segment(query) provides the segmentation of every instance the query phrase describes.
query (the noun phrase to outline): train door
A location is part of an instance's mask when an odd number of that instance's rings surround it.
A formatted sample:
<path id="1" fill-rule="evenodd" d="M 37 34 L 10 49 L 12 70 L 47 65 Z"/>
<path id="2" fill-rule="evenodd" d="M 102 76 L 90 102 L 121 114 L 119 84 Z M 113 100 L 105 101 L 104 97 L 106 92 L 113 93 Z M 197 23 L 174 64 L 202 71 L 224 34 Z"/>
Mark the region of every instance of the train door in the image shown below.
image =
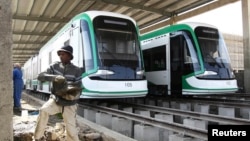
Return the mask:
<path id="1" fill-rule="evenodd" d="M 181 32 L 175 32 L 170 34 L 170 65 L 171 63 L 170 70 L 171 81 L 170 87 L 171 91 L 171 95 L 181 95 L 182 93 L 182 84 L 183 66 L 183 42 L 184 38 Z"/>
<path id="2" fill-rule="evenodd" d="M 182 90 L 187 88 L 186 84 L 184 87 L 184 79 L 189 75 L 200 69 L 200 68 L 197 56 L 197 52 L 194 46 L 194 44 L 190 33 L 186 31 L 179 31 L 170 34 L 170 60 L 171 68 L 170 66 L 171 86 L 171 95 L 176 94 L 178 94 L 177 95 L 186 93 L 186 92 Z"/>

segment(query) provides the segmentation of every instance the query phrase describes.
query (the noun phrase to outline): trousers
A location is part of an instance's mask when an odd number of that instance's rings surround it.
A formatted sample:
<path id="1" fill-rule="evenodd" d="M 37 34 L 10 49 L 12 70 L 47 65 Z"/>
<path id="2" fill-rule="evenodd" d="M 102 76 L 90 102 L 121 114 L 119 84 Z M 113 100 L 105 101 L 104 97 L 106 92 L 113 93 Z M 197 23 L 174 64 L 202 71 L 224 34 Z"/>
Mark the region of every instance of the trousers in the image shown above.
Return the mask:
<path id="1" fill-rule="evenodd" d="M 21 79 L 16 79 L 15 81 L 14 79 L 13 87 L 14 85 L 13 93 L 14 103 L 14 107 L 19 107 L 20 109 L 21 105 L 21 96 L 23 87 L 23 83 Z"/>
<path id="2" fill-rule="evenodd" d="M 62 113 L 63 118 L 66 128 L 66 140 L 69 141 L 79 141 L 77 128 L 76 127 L 76 112 L 77 106 L 76 104 L 71 106 L 64 106 L 64 111 L 63 108 L 63 107 L 57 104 L 56 103 L 54 97 L 51 96 L 49 100 L 40 108 L 36 126 L 34 134 L 34 138 L 36 139 L 40 139 L 44 134 L 45 129 L 47 125 L 49 117 L 49 115 L 53 115 L 58 113 Z M 62 109 L 63 110 L 63 114 L 62 111 Z"/>

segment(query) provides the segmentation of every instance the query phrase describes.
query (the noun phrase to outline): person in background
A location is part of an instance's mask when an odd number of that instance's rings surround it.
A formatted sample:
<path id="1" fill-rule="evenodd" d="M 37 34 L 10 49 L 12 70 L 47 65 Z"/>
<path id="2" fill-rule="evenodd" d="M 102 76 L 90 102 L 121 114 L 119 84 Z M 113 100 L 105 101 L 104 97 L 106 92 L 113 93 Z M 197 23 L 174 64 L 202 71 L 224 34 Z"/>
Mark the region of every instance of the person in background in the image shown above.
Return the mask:
<path id="1" fill-rule="evenodd" d="M 23 86 L 24 85 L 23 82 L 23 78 L 22 80 L 23 75 L 21 69 L 21 65 L 19 63 L 15 63 L 14 65 L 13 74 L 13 92 L 14 106 L 14 110 L 21 110 L 21 98 Z"/>
<path id="2" fill-rule="evenodd" d="M 49 115 L 53 115 L 58 113 L 62 113 L 62 115 L 66 128 L 66 141 L 79 141 L 77 128 L 76 127 L 76 120 L 77 100 L 79 99 L 82 88 L 81 77 L 82 72 L 80 68 L 72 64 L 71 61 L 73 58 L 73 48 L 67 44 L 57 51 L 57 53 L 60 58 L 61 62 L 57 62 L 53 64 L 48 68 L 46 72 L 39 73 L 38 80 L 43 81 L 52 81 L 52 88 L 51 92 L 52 94 L 47 102 L 40 108 L 36 126 L 35 128 L 34 137 L 35 141 L 41 141 L 45 139 L 44 134 L 45 129 L 48 123 Z"/>

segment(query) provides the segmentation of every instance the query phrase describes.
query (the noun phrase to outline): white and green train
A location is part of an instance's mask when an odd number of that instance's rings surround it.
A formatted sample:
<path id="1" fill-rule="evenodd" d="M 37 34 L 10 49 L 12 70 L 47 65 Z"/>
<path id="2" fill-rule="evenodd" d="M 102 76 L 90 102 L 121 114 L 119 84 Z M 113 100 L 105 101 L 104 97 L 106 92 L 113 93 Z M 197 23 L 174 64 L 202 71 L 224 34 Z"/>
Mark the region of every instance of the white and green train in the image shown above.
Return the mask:
<path id="1" fill-rule="evenodd" d="M 37 74 L 47 69 L 52 62 L 59 61 L 57 50 L 64 45 L 70 44 L 74 49 L 73 53 L 74 57 L 72 63 L 78 66 L 83 70 L 82 79 L 83 88 L 81 98 L 112 98 L 135 97 L 143 97 L 148 93 L 147 82 L 145 75 L 143 60 L 139 39 L 138 28 L 135 21 L 131 18 L 122 14 L 100 11 L 89 11 L 78 14 L 74 17 L 53 37 L 41 48 L 38 55 L 28 60 L 23 67 L 24 71 L 24 78 L 26 81 L 26 88 L 49 93 L 51 88 L 51 84 L 47 82 L 43 83 L 36 80 Z"/>
<path id="2" fill-rule="evenodd" d="M 199 23 L 184 23 L 164 27 L 145 34 L 141 35 L 140 39 L 143 52 L 144 62 L 149 91 L 150 94 L 167 95 L 195 95 L 210 94 L 231 93 L 235 93 L 238 89 L 237 82 L 230 64 L 230 58 L 223 37 L 217 28 L 211 25 Z"/>

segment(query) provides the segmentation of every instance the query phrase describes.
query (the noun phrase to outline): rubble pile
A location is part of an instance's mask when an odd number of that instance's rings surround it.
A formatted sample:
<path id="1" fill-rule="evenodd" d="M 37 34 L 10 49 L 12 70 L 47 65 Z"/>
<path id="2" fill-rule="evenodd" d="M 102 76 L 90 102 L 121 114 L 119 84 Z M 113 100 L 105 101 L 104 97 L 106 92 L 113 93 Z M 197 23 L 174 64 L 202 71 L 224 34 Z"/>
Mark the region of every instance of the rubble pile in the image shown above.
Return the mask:
<path id="1" fill-rule="evenodd" d="M 35 115 L 32 116 L 15 118 L 15 122 L 13 125 L 14 141 L 32 141 L 34 130 L 36 124 L 36 120 L 37 116 L 33 116 Z M 48 125 L 44 134 L 45 136 L 45 141 L 66 141 L 65 132 L 65 126 L 62 120 L 63 119 L 58 118 L 55 116 L 51 117 L 53 118 L 50 118 Z M 78 130 L 79 132 L 79 139 L 82 141 L 101 141 L 101 134 L 94 131 L 88 127 L 86 126 L 81 126 L 81 129 L 80 126 Z"/>
<path id="2" fill-rule="evenodd" d="M 26 101 L 22 101 L 23 110 L 23 111 L 15 111 L 14 110 L 13 121 L 13 129 L 14 141 L 33 141 L 33 136 L 37 118 L 38 116 L 38 106 L 33 107 L 29 104 L 35 104 L 35 102 L 30 103 L 26 103 Z M 44 141 L 66 141 L 65 132 L 65 126 L 62 117 L 57 115 L 52 115 L 54 116 L 50 116 L 48 124 L 44 135 L 45 137 Z M 85 125 L 78 125 L 78 134 L 80 141 L 110 141 L 110 140 L 101 134 L 96 131 Z M 25 112 L 22 112 L 26 110 L 26 115 L 22 114 Z M 28 115 L 27 113 L 28 110 Z"/>

